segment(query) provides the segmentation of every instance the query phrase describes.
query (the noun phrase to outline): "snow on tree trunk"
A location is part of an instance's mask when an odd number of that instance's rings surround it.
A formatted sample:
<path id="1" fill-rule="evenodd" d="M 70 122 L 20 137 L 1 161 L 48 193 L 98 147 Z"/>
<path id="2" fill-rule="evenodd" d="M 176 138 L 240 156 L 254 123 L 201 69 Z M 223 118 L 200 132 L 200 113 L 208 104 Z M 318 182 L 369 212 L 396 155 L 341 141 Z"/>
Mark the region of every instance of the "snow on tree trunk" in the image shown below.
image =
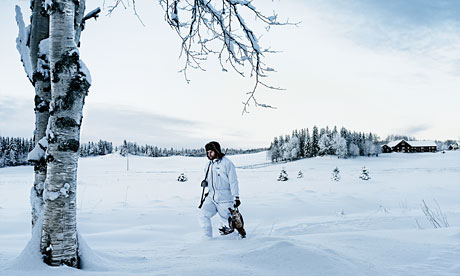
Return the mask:
<path id="1" fill-rule="evenodd" d="M 89 73 L 84 65 L 80 60 L 75 41 L 75 11 L 79 9 L 78 2 L 71 0 L 56 0 L 52 2 L 50 20 L 50 42 L 51 100 L 48 140 L 47 161 L 47 174 L 45 184 L 44 198 L 45 202 L 43 228 L 40 247 L 46 263 L 53 265 L 59 265 L 63 264 L 74 267 L 79 267 L 78 247 L 76 223 L 76 187 L 79 150 L 80 130 L 84 100 L 90 85 L 89 80 Z"/>
<path id="2" fill-rule="evenodd" d="M 15 9 L 16 15 L 16 20 L 18 27 L 19 32 L 16 41 L 16 47 L 20 55 L 24 68 L 26 74 L 29 80 L 32 82 L 32 76 L 33 72 L 32 65 L 30 57 L 30 49 L 28 46 L 30 35 L 30 25 L 26 27 L 24 22 L 22 13 L 20 7 L 16 5 Z"/>
<path id="3" fill-rule="evenodd" d="M 17 41 L 17 47 L 24 65 L 25 72 L 35 88 L 35 119 L 34 142 L 36 151 L 42 151 L 47 149 L 41 149 L 38 144 L 41 139 L 45 136 L 49 115 L 50 90 L 49 65 L 48 58 L 49 46 L 44 42 L 49 35 L 49 17 L 43 7 L 43 0 L 36 0 L 31 2 L 32 13 L 30 26 L 26 28 L 22 19 L 22 14 L 19 6 L 16 6 L 16 18 L 19 29 L 19 33 Z M 44 181 L 46 177 L 46 163 L 44 158 L 34 159 L 30 160 L 35 162 L 34 170 L 35 174 L 33 187 L 31 191 L 32 221 L 33 228 L 42 212 L 43 206 L 42 194 L 43 194 Z"/>
<path id="4" fill-rule="evenodd" d="M 46 136 L 46 131 L 49 118 L 49 105 L 51 98 L 51 86 L 49 72 L 49 43 L 45 42 L 49 36 L 49 16 L 43 10 L 43 0 L 35 0 L 32 9 L 30 44 L 30 53 L 32 66 L 34 71 L 33 76 L 33 82 L 35 89 L 35 119 L 34 142 L 36 147 L 38 146 L 42 150 L 44 147 L 38 144 L 41 139 Z M 46 172 L 47 168 L 45 159 L 43 157 L 35 161 L 34 168 L 34 184 L 31 193 L 32 217 L 32 226 L 35 227 L 38 218 L 42 216 L 44 202 L 43 201 L 43 196 L 44 182 L 46 178 Z"/>
<path id="5" fill-rule="evenodd" d="M 43 9 L 43 4 L 44 0 L 34 0 L 33 3 L 31 21 L 30 46 L 30 54 L 32 66 L 35 71 L 37 66 L 37 61 L 39 57 L 39 45 L 42 40 L 49 37 L 49 17 L 47 13 Z"/>

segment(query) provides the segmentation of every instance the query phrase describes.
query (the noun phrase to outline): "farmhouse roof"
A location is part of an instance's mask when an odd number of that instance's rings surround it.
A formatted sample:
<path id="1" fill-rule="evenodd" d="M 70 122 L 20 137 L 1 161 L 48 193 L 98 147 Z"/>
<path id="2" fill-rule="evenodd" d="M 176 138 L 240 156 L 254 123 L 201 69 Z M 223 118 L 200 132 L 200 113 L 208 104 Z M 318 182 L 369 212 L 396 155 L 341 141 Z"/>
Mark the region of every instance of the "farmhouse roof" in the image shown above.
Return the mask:
<path id="1" fill-rule="evenodd" d="M 411 145 L 413 147 L 435 147 L 437 146 L 435 142 L 433 141 L 407 141 L 407 143 Z"/>
<path id="2" fill-rule="evenodd" d="M 387 146 L 391 148 L 395 146 L 404 140 L 401 139 L 399 140 L 393 141 L 387 144 Z"/>
<path id="3" fill-rule="evenodd" d="M 406 141 L 411 147 L 435 147 L 437 146 L 435 142 L 433 141 Z M 402 140 L 399 140 L 393 141 L 387 144 L 388 147 L 392 148 L 394 147 L 403 141 L 405 141 L 405 140 L 400 139 Z"/>

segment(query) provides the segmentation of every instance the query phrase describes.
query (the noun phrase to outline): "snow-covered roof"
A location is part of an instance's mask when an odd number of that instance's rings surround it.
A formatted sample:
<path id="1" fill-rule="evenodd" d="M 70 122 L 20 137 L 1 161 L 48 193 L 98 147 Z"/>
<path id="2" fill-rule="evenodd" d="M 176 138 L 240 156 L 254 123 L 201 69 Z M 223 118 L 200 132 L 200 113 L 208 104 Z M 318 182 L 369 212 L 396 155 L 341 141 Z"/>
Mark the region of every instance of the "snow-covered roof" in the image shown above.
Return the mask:
<path id="1" fill-rule="evenodd" d="M 407 143 L 411 145 L 413 147 L 435 147 L 437 146 L 435 142 L 433 141 L 407 141 Z"/>
<path id="2" fill-rule="evenodd" d="M 399 140 L 393 141 L 387 144 L 387 146 L 391 148 L 395 146 L 404 140 L 401 140 L 403 139 Z"/>
<path id="3" fill-rule="evenodd" d="M 415 147 L 435 147 L 437 146 L 435 142 L 433 141 L 411 141 L 399 140 L 395 140 L 397 141 L 393 141 L 387 144 L 387 146 L 391 148 L 394 147 L 403 141 L 407 142 L 410 146 Z"/>

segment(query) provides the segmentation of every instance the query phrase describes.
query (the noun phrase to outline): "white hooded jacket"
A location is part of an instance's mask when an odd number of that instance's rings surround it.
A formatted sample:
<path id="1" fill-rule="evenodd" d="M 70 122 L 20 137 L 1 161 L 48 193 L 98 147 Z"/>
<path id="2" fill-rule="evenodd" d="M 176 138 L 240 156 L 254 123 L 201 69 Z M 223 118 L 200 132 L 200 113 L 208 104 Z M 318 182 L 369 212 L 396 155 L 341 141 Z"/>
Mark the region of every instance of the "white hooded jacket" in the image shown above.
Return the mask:
<path id="1" fill-rule="evenodd" d="M 216 203 L 233 202 L 235 198 L 239 197 L 239 193 L 238 182 L 235 167 L 231 160 L 224 156 L 220 159 L 217 159 L 210 161 L 206 164 L 205 170 L 205 174 L 209 165 L 209 170 L 207 178 L 209 193 L 207 197 Z"/>

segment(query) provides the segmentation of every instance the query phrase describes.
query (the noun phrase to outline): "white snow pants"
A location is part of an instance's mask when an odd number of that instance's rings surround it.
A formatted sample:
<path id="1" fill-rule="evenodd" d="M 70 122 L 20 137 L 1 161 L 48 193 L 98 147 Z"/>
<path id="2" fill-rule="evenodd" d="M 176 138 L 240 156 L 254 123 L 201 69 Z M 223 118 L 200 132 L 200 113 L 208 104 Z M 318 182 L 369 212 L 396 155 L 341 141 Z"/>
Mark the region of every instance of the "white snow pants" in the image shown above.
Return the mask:
<path id="1" fill-rule="evenodd" d="M 200 225 L 202 229 L 202 233 L 204 237 L 208 238 L 212 237 L 212 228 L 211 219 L 214 215 L 218 214 L 221 222 L 221 226 L 224 225 L 228 226 L 228 218 L 230 217 L 230 213 L 228 209 L 233 207 L 233 202 L 218 203 L 214 201 L 207 196 L 200 211 L 199 218 Z"/>

